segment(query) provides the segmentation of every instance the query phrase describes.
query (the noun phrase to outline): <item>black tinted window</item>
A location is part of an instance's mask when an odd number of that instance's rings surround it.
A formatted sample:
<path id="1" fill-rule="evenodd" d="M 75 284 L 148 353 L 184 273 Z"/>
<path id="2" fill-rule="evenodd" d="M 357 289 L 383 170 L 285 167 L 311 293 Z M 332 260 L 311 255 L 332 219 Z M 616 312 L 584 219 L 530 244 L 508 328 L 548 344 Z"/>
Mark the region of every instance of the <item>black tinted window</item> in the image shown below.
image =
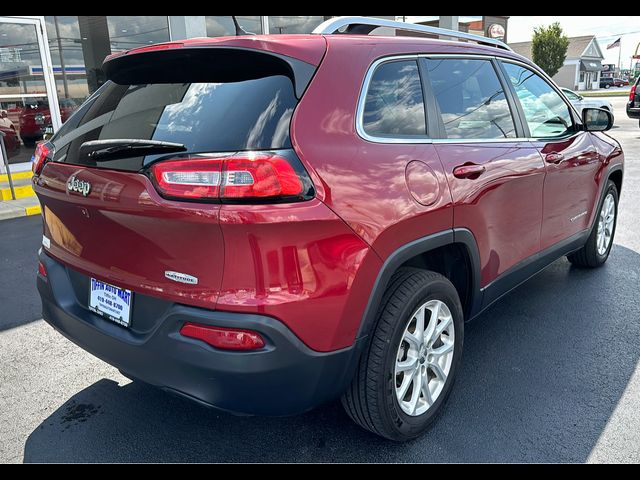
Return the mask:
<path id="1" fill-rule="evenodd" d="M 426 136 L 426 130 L 425 111 L 420 76 L 416 61 L 396 61 L 383 64 L 377 68 L 371 80 L 366 98 L 364 112 L 364 129 L 367 134 L 374 136 L 386 137 L 409 136 Z"/>
<path id="2" fill-rule="evenodd" d="M 452 139 L 496 139 L 516 137 L 514 121 L 502 86 L 490 61 L 470 59 L 427 59 L 426 63 L 433 92 L 439 108 L 446 137 Z"/>
<path id="3" fill-rule="evenodd" d="M 263 78 L 225 83 L 180 83 L 129 85 L 121 85 L 111 82 L 107 83 L 95 97 L 79 111 L 77 117 L 82 119 L 73 128 L 63 129 L 53 140 L 57 150 L 56 160 L 70 163 L 91 164 L 87 158 L 79 158 L 78 151 L 82 143 L 92 140 L 119 139 L 137 139 L 166 141 L 184 144 L 189 153 L 198 153 L 291 148 L 289 130 L 291 117 L 297 102 L 291 81 L 288 77 L 275 75 Z M 157 157 L 148 157 L 113 161 L 100 165 L 109 168 L 138 170 Z"/>

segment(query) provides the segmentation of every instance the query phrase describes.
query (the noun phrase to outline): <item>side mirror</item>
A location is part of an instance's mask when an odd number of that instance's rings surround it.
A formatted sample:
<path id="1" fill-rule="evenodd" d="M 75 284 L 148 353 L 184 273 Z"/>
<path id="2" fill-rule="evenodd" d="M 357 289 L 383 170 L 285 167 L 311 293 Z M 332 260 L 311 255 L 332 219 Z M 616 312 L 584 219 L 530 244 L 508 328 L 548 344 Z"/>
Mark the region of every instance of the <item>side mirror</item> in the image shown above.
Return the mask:
<path id="1" fill-rule="evenodd" d="M 585 108 L 582 112 L 582 120 L 586 131 L 597 132 L 607 131 L 611 129 L 613 125 L 613 115 L 607 110 L 596 108 Z"/>

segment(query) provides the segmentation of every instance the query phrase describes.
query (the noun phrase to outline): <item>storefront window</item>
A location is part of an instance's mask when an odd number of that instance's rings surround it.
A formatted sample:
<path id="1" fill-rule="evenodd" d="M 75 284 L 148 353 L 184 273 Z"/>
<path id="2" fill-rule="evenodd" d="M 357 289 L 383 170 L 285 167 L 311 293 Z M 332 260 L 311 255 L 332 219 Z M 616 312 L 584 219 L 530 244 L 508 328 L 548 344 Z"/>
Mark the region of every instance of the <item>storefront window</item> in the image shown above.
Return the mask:
<path id="1" fill-rule="evenodd" d="M 152 44 L 166 42 L 170 40 L 168 20 L 168 16 L 107 16 L 109 40 L 112 53 Z"/>
<path id="2" fill-rule="evenodd" d="M 207 36 L 211 37 L 224 36 L 232 36 L 236 34 L 236 30 L 232 16 L 205 16 Z M 259 34 L 263 33 L 262 29 L 261 16 L 235 16 L 236 19 L 243 30 L 248 33 Z"/>
<path id="3" fill-rule="evenodd" d="M 32 24 L 0 23 L 0 95 L 41 94 L 46 97 L 46 89 L 36 31 L 36 27 Z"/>
<path id="4" fill-rule="evenodd" d="M 269 16 L 269 30 L 271 34 L 303 34 L 310 33 L 328 17 L 320 16 Z"/>
<path id="5" fill-rule="evenodd" d="M 45 16 L 56 87 L 60 103 L 61 116 L 63 123 L 77 107 L 106 81 L 102 68 L 103 59 L 112 53 L 151 44 L 169 41 L 168 17 L 164 16 Z"/>

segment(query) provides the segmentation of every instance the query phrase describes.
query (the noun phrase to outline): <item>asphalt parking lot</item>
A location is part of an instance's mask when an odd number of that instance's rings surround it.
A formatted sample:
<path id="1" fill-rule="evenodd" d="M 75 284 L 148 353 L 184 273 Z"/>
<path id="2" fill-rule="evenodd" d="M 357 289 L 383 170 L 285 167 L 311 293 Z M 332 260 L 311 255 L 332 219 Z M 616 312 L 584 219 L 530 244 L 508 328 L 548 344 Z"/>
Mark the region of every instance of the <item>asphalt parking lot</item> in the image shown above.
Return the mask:
<path id="1" fill-rule="evenodd" d="M 624 98 L 611 98 L 616 110 L 616 126 L 610 133 L 624 144 L 627 163 L 614 250 L 605 268 L 592 271 L 574 269 L 563 258 L 510 294 L 466 329 L 464 361 L 452 397 L 435 427 L 425 437 L 405 445 L 388 443 L 354 426 L 336 402 L 301 416 L 289 418 L 238 417 L 212 411 L 126 379 L 114 369 L 76 347 L 41 321 L 35 283 L 35 256 L 42 237 L 39 217 L 0 221 L 0 462 L 351 462 L 640 462 L 640 212 L 640 127 L 624 115 Z"/>

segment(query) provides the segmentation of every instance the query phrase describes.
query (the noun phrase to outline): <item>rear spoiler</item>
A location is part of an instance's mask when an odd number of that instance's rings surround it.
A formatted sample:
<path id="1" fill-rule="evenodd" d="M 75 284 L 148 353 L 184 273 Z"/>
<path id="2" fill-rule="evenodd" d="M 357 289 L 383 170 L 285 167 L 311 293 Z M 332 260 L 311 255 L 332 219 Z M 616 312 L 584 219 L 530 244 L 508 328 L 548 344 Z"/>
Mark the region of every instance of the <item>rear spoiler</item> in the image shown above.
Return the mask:
<path id="1" fill-rule="evenodd" d="M 316 71 L 316 66 L 289 56 L 263 50 L 230 46 L 196 45 L 192 46 L 179 43 L 167 43 L 138 49 L 108 56 L 103 65 L 103 69 L 108 79 L 118 84 L 179 83 L 202 83 L 231 82 L 262 78 L 266 76 L 281 75 L 289 77 L 294 85 L 297 98 L 300 99 Z"/>

